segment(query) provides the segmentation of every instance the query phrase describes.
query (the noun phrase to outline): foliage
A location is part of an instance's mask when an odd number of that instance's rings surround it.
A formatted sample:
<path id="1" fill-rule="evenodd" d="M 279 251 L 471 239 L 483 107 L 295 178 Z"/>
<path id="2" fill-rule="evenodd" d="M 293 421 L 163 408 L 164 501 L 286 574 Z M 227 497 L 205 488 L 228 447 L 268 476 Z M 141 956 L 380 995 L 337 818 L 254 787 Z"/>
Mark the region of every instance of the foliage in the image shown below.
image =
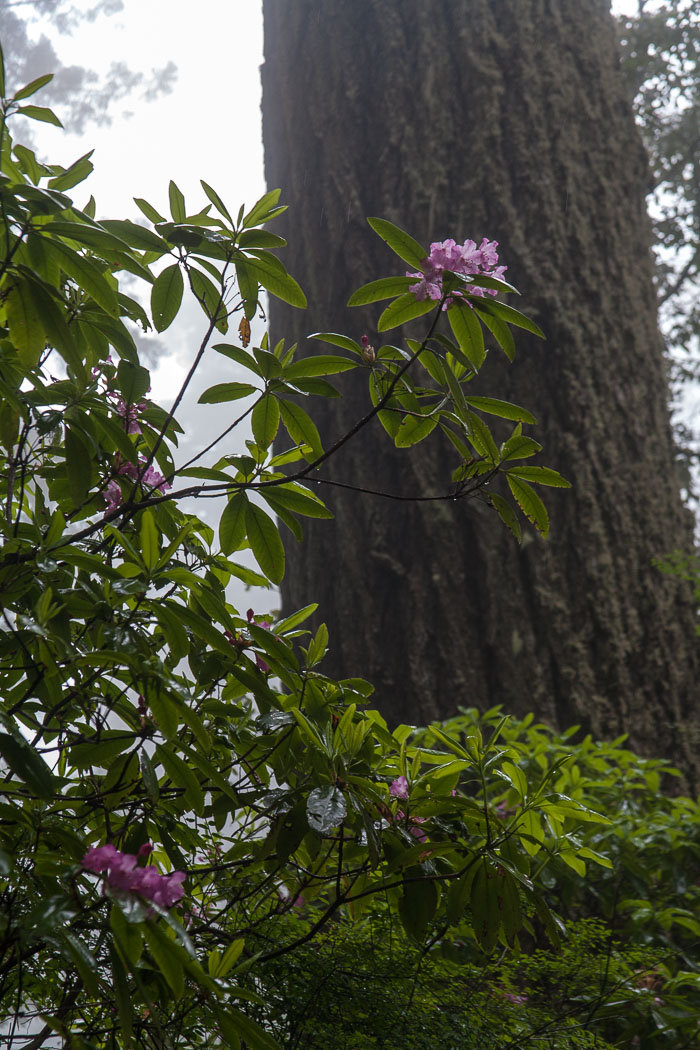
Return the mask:
<path id="1" fill-rule="evenodd" d="M 605 927 L 589 921 L 572 926 L 569 939 L 560 953 L 545 951 L 478 964 L 475 960 L 451 959 L 438 946 L 427 953 L 408 938 L 400 928 L 392 927 L 386 912 L 377 911 L 361 924 L 333 923 L 313 945 L 262 968 L 259 978 L 265 989 L 265 1009 L 259 1008 L 259 1017 L 268 1016 L 282 1046 L 291 1048 L 349 1050 L 402 1047 L 406 1050 L 426 1050 L 438 1046 L 454 1050 L 505 1050 L 509 1047 L 560 1048 L 609 1047 L 590 1015 L 616 993 L 631 971 L 628 961 L 617 951 L 611 964 Z M 294 923 L 310 922 L 299 916 Z"/>
<path id="2" fill-rule="evenodd" d="M 486 955 L 469 921 L 447 925 L 444 912 L 436 913 L 423 943 L 415 942 L 378 902 L 369 905 L 362 921 L 335 920 L 318 939 L 290 955 L 281 955 L 262 965 L 256 975 L 257 986 L 264 988 L 265 1005 L 251 1008 L 259 1019 L 267 1018 L 285 1047 L 429 1047 L 437 1045 L 474 1050 L 527 1046 L 553 1048 L 617 1046 L 677 1050 L 696 1046 L 700 1013 L 700 887 L 700 807 L 696 801 L 667 793 L 676 773 L 667 762 L 640 758 L 616 742 L 601 743 L 586 737 L 575 743 L 576 729 L 560 735 L 528 718 L 511 720 L 500 731 L 513 759 L 486 773 L 486 789 L 493 800 L 493 820 L 514 828 L 526 820 L 532 834 L 526 842 L 534 875 L 539 866 L 556 927 L 554 948 L 545 936 L 548 922 L 529 901 L 515 952 Z M 561 848 L 560 827 L 554 806 L 527 817 L 527 788 L 552 762 L 563 760 L 551 783 L 552 795 L 585 798 L 612 819 L 606 823 L 584 822 L 576 832 L 577 856 Z M 311 928 L 316 918 L 314 902 L 300 901 L 265 932 L 277 945 Z M 469 709 L 442 725 L 441 730 L 462 741 L 501 724 L 498 709 L 480 715 Z M 415 741 L 429 743 L 432 729 L 416 731 Z"/>
<path id="3" fill-rule="evenodd" d="M 606 824 L 582 823 L 573 838 L 578 848 L 576 857 L 561 847 L 559 822 L 551 809 L 531 818 L 533 866 L 544 853 L 547 865 L 542 874 L 551 911 L 564 925 L 588 916 L 598 916 L 606 922 L 610 937 L 628 954 L 638 949 L 646 960 L 637 966 L 628 1001 L 616 1024 L 627 1042 L 637 1035 L 644 1047 L 682 1047 L 696 1045 L 700 1013 L 700 802 L 672 793 L 677 772 L 666 760 L 641 758 L 623 747 L 624 737 L 612 742 L 595 742 L 588 735 L 576 743 L 577 726 L 560 735 L 529 717 L 519 721 L 510 719 L 503 729 L 503 740 L 521 756 L 517 766 L 529 780 L 565 757 L 552 782 L 552 790 L 574 799 L 586 798 L 588 805 L 611 819 Z M 499 724 L 500 712 L 496 709 L 481 716 L 469 710 L 444 724 L 450 735 L 466 737 L 477 727 Z M 519 822 L 523 798 L 515 778 L 496 804 L 506 821 Z"/>
<path id="4" fill-rule="evenodd" d="M 89 156 L 65 168 L 44 163 L 10 136 L 8 122 L 15 114 L 56 123 L 53 112 L 28 101 L 47 81 L 42 77 L 6 99 L 0 62 L 0 284 L 1 610 L 0 659 L 0 1001 L 7 1045 L 88 1047 L 273 1046 L 272 1038 L 241 1006 L 265 1004 L 257 974 L 265 963 L 297 951 L 332 922 L 357 921 L 375 899 L 420 944 L 436 920 L 488 954 L 515 944 L 532 911 L 557 935 L 546 900 L 545 861 L 576 863 L 591 855 L 574 837 L 582 821 L 607 822 L 579 799 L 552 790 L 564 760 L 530 774 L 517 771 L 520 749 L 502 740 L 503 723 L 484 738 L 476 726 L 462 738 L 436 725 L 419 741 L 409 726 L 390 731 L 377 712 L 364 709 L 372 688 L 361 679 L 330 680 L 318 669 L 329 642 L 325 626 L 312 636 L 302 627 L 314 605 L 281 620 L 234 607 L 227 590 L 232 580 L 269 585 L 284 574 L 284 552 L 276 518 L 298 536 L 301 517 L 330 517 L 313 484 L 317 467 L 377 417 L 397 446 L 408 447 L 435 431 L 448 436 L 456 464 L 446 499 L 480 498 L 519 536 L 516 503 L 543 534 L 548 528 L 546 510 L 533 485 L 568 485 L 549 468 L 522 464 L 541 448 L 521 427 L 534 419 L 526 409 L 472 391 L 492 344 L 514 353 L 509 324 L 540 332 L 524 315 L 494 297 L 514 289 L 494 275 L 441 271 L 442 295 L 420 302 L 402 275 L 362 286 L 352 302 L 392 301 L 379 318 L 378 331 L 431 312 L 424 340 L 379 347 L 331 332 L 316 337 L 342 351 L 301 358 L 286 344 L 249 346 L 261 289 L 303 308 L 306 298 L 273 251 L 285 243 L 263 227 L 282 211 L 274 190 L 235 218 L 213 188 L 201 183 L 209 204 L 192 214 L 176 184 L 169 186 L 170 219 L 145 200 L 136 200 L 149 225 L 97 218 L 93 199 L 81 210 L 67 193 L 91 173 Z M 150 373 L 139 362 L 132 329 L 152 324 L 140 300 L 123 292 L 118 275 L 125 272 L 150 291 L 150 315 L 158 332 L 173 324 L 185 294 L 193 295 L 204 315 L 203 336 L 185 381 L 169 412 L 149 398 Z M 179 405 L 206 351 L 220 355 L 223 379 L 201 395 L 202 404 L 243 402 L 233 423 L 185 464 L 176 465 Z M 360 368 L 368 374 L 371 405 L 351 429 L 325 448 L 306 405 L 312 397 L 338 394 L 326 377 Z M 399 257 L 424 273 L 428 252 L 389 222 L 370 221 Z M 311 927 L 278 945 L 273 933 L 301 896 L 316 910 Z M 218 533 L 181 505 L 185 497 L 225 499 Z M 506 777 L 522 791 L 519 822 L 504 821 L 496 809 Z M 253 438 L 211 463 L 209 452 L 246 420 Z M 536 827 L 546 818 L 557 822 L 558 842 L 533 863 Z M 483 415 L 509 421 L 499 444 Z M 242 566 L 235 554 L 250 547 L 260 571 Z M 238 312 L 238 341 L 228 330 Z M 438 330 L 445 316 L 454 339 Z"/>

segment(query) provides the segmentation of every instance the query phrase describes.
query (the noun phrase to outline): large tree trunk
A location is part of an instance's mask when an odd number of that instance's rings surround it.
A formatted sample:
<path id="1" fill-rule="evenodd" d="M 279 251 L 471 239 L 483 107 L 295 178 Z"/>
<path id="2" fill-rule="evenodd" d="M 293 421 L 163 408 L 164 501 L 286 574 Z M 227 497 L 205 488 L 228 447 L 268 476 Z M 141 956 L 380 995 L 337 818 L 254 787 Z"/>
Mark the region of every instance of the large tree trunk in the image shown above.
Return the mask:
<path id="1" fill-rule="evenodd" d="M 653 558 L 690 543 L 689 523 L 680 503 L 668 418 L 666 380 L 657 325 L 644 198 L 646 163 L 620 77 L 613 20 L 600 0 L 265 0 L 264 131 L 268 185 L 281 187 L 290 209 L 283 219 L 290 245 L 284 261 L 306 290 L 312 308 L 303 316 L 275 300 L 270 309 L 273 335 L 299 339 L 319 328 L 371 336 L 378 309 L 348 310 L 343 305 L 358 283 L 399 271 L 396 259 L 366 225 L 367 214 L 389 218 L 426 243 L 451 236 L 496 239 L 525 310 L 545 328 L 546 343 L 517 334 L 517 362 L 510 368 L 492 353 L 479 378 L 479 392 L 511 399 L 535 412 L 541 424 L 532 434 L 546 444 L 542 460 L 574 481 L 573 491 L 545 490 L 553 527 L 546 542 L 529 530 L 521 548 L 489 509 L 472 502 L 404 503 L 335 488 L 323 490 L 337 521 L 308 526 L 302 548 L 290 541 L 283 599 L 286 608 L 316 600 L 332 634 L 328 672 L 365 675 L 377 685 L 376 703 L 390 721 L 421 722 L 450 715 L 459 705 L 502 706 L 520 715 L 530 710 L 561 726 L 579 723 L 599 736 L 629 732 L 632 744 L 647 752 L 668 753 L 689 769 L 697 764 L 697 648 L 689 589 L 653 568 Z M 376 425 L 348 444 L 320 474 L 352 485 L 419 496 L 444 491 L 448 451 L 433 441 L 399 453 Z M 368 404 L 365 388 L 349 383 L 343 401 L 320 402 L 314 411 L 326 438 L 340 434 Z M 323 350 L 308 342 L 302 352 Z"/>

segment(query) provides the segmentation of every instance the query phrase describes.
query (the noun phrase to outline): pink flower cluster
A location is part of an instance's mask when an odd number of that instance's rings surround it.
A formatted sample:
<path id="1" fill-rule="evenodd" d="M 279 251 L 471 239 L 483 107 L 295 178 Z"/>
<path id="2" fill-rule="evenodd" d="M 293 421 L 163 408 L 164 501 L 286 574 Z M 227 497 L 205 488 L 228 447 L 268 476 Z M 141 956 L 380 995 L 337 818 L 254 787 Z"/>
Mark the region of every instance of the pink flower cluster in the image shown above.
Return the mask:
<path id="1" fill-rule="evenodd" d="M 128 404 L 121 398 L 117 398 L 114 407 L 117 413 L 124 419 L 126 430 L 128 434 L 141 434 L 142 431 L 138 421 L 138 414 L 147 408 L 147 404 L 144 401 L 137 404 Z"/>
<path id="2" fill-rule="evenodd" d="M 389 791 L 391 796 L 398 799 L 408 799 L 409 795 L 409 785 L 406 777 L 401 775 L 391 783 Z M 408 832 L 421 843 L 427 840 L 427 834 L 419 825 L 425 823 L 427 818 L 423 818 L 418 816 L 409 816 L 408 821 Z M 400 821 L 405 819 L 405 813 L 401 810 L 397 810 L 395 819 Z"/>
<path id="3" fill-rule="evenodd" d="M 168 908 L 179 902 L 183 895 L 182 883 L 186 877 L 186 872 L 176 871 L 169 875 L 163 875 L 153 866 L 137 867 L 138 859 L 147 857 L 154 847 L 148 842 L 140 847 L 137 855 L 120 852 L 111 844 L 90 848 L 82 859 L 82 867 L 87 871 L 95 873 L 106 873 L 107 883 L 111 889 L 132 893 L 137 893 L 146 900 L 163 908 Z"/>
<path id="4" fill-rule="evenodd" d="M 129 403 L 116 393 L 114 387 L 116 370 L 110 354 L 105 362 L 93 368 L 91 374 L 92 379 L 101 384 L 101 391 L 109 403 L 112 410 L 122 419 L 124 428 L 129 435 L 141 435 L 142 431 L 138 416 L 148 408 L 147 402 Z M 136 481 L 146 461 L 139 453 L 138 464 L 124 461 L 118 452 L 114 462 L 114 474 Z M 110 513 L 122 505 L 123 493 L 117 478 L 111 477 L 102 494 L 106 504 L 106 514 Z M 142 474 L 140 482 L 152 490 L 157 489 L 162 493 L 172 487 L 152 464 Z"/>
<path id="5" fill-rule="evenodd" d="M 439 300 L 443 294 L 443 277 L 446 270 L 467 276 L 475 276 L 480 275 L 497 278 L 501 278 L 507 267 L 498 265 L 498 242 L 484 238 L 478 248 L 475 241 L 468 239 L 461 246 L 451 238 L 441 242 L 432 242 L 429 255 L 422 263 L 425 272 L 416 273 L 407 271 L 406 276 L 417 278 L 417 283 L 410 286 L 409 290 L 414 293 L 418 300 L 432 299 Z M 468 294 L 478 296 L 498 294 L 495 289 L 482 288 L 475 284 L 468 287 Z M 443 308 L 447 308 L 454 299 L 463 297 L 463 293 L 456 290 L 445 303 Z"/>
<path id="6" fill-rule="evenodd" d="M 141 483 L 163 492 L 170 489 L 171 485 L 166 481 L 164 476 L 151 464 L 143 474 L 141 478 Z M 107 507 L 107 514 L 121 506 L 123 496 L 121 488 L 116 480 L 112 479 L 107 485 L 103 494 Z M 138 466 L 129 462 L 123 462 L 118 459 L 116 465 L 117 474 L 136 481 L 145 462 L 144 458 L 140 456 Z"/>
<path id="7" fill-rule="evenodd" d="M 408 799 L 409 795 L 408 781 L 405 776 L 401 775 L 390 784 L 390 796 L 397 798 Z"/>

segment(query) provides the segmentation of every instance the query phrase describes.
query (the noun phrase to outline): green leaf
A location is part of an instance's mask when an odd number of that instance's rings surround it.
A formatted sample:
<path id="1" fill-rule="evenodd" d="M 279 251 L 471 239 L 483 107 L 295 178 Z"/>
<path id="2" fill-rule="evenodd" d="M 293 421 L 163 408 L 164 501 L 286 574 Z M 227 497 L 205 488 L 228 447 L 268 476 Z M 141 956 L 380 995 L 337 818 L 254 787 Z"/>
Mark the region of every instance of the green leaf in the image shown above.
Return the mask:
<path id="1" fill-rule="evenodd" d="M 267 249 L 287 246 L 287 241 L 282 237 L 265 230 L 257 229 L 253 229 L 242 232 L 239 238 L 238 243 L 241 249 Z"/>
<path id="2" fill-rule="evenodd" d="M 258 401 L 252 410 L 251 422 L 254 439 L 259 449 L 267 449 L 272 443 L 277 433 L 280 420 L 280 411 L 278 402 L 275 396 L 271 394 L 267 394 Z"/>
<path id="3" fill-rule="evenodd" d="M 348 301 L 347 306 L 351 307 L 364 305 L 389 298 L 402 295 L 407 292 L 410 286 L 416 283 L 416 278 L 410 277 L 395 276 L 380 279 L 367 283 L 355 291 Z"/>
<path id="4" fill-rule="evenodd" d="M 274 189 L 263 195 L 243 218 L 242 223 L 243 228 L 255 227 L 263 222 L 270 212 L 276 206 L 281 194 L 281 189 Z"/>
<path id="5" fill-rule="evenodd" d="M 268 502 L 273 511 L 278 513 L 282 510 L 286 510 L 309 517 L 321 519 L 332 519 L 334 515 L 321 500 L 317 498 L 310 492 L 297 485 L 287 484 L 283 485 L 264 487 L 259 490 L 260 495 Z"/>
<path id="6" fill-rule="evenodd" d="M 36 185 L 45 174 L 47 170 L 37 162 L 34 152 L 25 147 L 20 144 L 13 147 L 13 151 L 18 161 L 21 170 L 27 174 Z"/>
<path id="7" fill-rule="evenodd" d="M 529 457 L 541 451 L 543 447 L 532 438 L 524 436 L 520 434 L 515 434 L 504 443 L 501 449 L 501 461 L 515 460 Z"/>
<path id="8" fill-rule="evenodd" d="M 479 943 L 484 951 L 488 954 L 494 948 L 498 935 L 500 919 L 496 869 L 484 857 L 476 864 L 476 871 L 472 882 L 470 903 L 472 915 L 472 927 Z"/>
<path id="9" fill-rule="evenodd" d="M 5 77 L 4 56 L 1 46 L 0 49 L 0 98 L 5 98 Z"/>
<path id="10" fill-rule="evenodd" d="M 503 293 L 512 293 L 520 295 L 518 289 L 503 279 L 487 276 L 483 274 L 469 275 L 465 275 L 451 270 L 446 272 L 459 279 L 463 286 L 463 290 L 465 294 L 469 294 L 470 287 L 494 289 Z"/>
<path id="11" fill-rule="evenodd" d="M 28 271 L 24 271 L 27 277 L 26 292 L 33 303 L 35 315 L 41 319 L 47 342 L 57 350 L 76 377 L 83 381 L 87 378 L 82 356 L 78 350 L 73 328 L 70 324 L 70 318 L 53 295 L 49 286 Z"/>
<path id="12" fill-rule="evenodd" d="M 469 396 L 465 399 L 470 406 L 484 412 L 504 418 L 525 422 L 531 424 L 536 424 L 537 420 L 528 410 L 509 402 L 488 397 L 476 396 Z"/>
<path id="13" fill-rule="evenodd" d="M 139 759 L 143 782 L 148 794 L 153 801 L 157 800 L 159 796 L 159 790 L 158 781 L 151 759 L 146 750 L 142 748 L 139 753 Z"/>
<path id="14" fill-rule="evenodd" d="M 307 801 L 307 819 L 310 827 L 320 835 L 326 835 L 343 821 L 347 815 L 347 805 L 342 791 L 335 784 L 326 787 L 313 789 L 309 794 Z"/>
<path id="15" fill-rule="evenodd" d="M 169 184 L 169 201 L 172 218 L 175 223 L 185 223 L 187 218 L 186 213 L 185 200 L 184 196 L 172 179 Z"/>
<path id="16" fill-rule="evenodd" d="M 184 283 L 179 264 L 175 263 L 162 271 L 156 279 L 151 292 L 151 309 L 155 328 L 158 333 L 165 331 L 170 325 L 179 311 L 182 300 L 184 288 Z"/>
<path id="17" fill-rule="evenodd" d="M 12 101 L 16 102 L 31 96 L 47 84 L 53 79 L 54 74 L 49 73 L 41 76 L 33 80 L 24 87 L 18 90 L 13 97 Z M 3 85 L 0 94 L 4 94 L 4 83 Z"/>
<path id="18" fill-rule="evenodd" d="M 483 323 L 490 331 L 504 352 L 511 363 L 515 360 L 515 342 L 512 334 L 507 324 L 497 317 L 481 311 L 475 306 L 475 311 Z"/>
<path id="19" fill-rule="evenodd" d="M 439 422 L 438 414 L 429 417 L 405 416 L 402 420 L 394 438 L 395 446 L 399 448 L 406 448 L 419 442 L 429 435 Z"/>
<path id="20" fill-rule="evenodd" d="M 500 459 L 499 451 L 487 426 L 482 419 L 469 411 L 466 422 L 469 429 L 468 434 L 468 439 L 479 455 L 494 466 L 498 464 Z"/>
<path id="21" fill-rule="evenodd" d="M 399 914 L 405 930 L 415 941 L 422 942 L 426 934 L 428 927 L 436 912 L 439 900 L 439 892 L 436 883 L 432 881 L 408 881 L 404 882 L 402 895 L 399 901 Z M 412 874 L 422 873 L 421 869 L 409 869 Z"/>
<path id="22" fill-rule="evenodd" d="M 307 300 L 300 286 L 284 269 L 276 258 L 266 253 L 261 256 L 246 256 L 246 264 L 260 285 L 278 298 L 298 308 L 306 308 Z"/>
<path id="23" fill-rule="evenodd" d="M 282 634 L 295 628 L 311 616 L 315 612 L 318 607 L 318 603 L 313 603 L 297 611 L 275 625 L 273 630 L 277 634 Z"/>
<path id="24" fill-rule="evenodd" d="M 285 381 L 293 382 L 297 379 L 335 374 L 343 372 L 357 367 L 355 362 L 348 359 L 329 355 L 315 355 L 298 360 L 284 369 L 283 377 Z"/>
<path id="25" fill-rule="evenodd" d="M 565 863 L 581 877 L 585 877 L 586 873 L 586 865 L 574 849 L 564 849 L 560 851 L 559 856 Z"/>
<path id="26" fill-rule="evenodd" d="M 362 348 L 360 344 L 354 340 L 350 338 L 340 334 L 325 332 L 318 332 L 308 336 L 309 339 L 317 339 L 350 351 L 362 356 Z"/>
<path id="27" fill-rule="evenodd" d="M 219 524 L 219 539 L 222 551 L 225 555 L 229 555 L 240 547 L 246 536 L 246 514 L 249 502 L 245 492 L 236 492 L 229 500 L 221 516 Z"/>
<path id="28" fill-rule="evenodd" d="M 237 1009 L 228 1005 L 225 1014 L 222 1008 L 216 1007 L 217 1023 L 233 1050 L 237 1050 L 241 1045 L 241 1036 L 249 1050 L 280 1050 L 280 1045 L 252 1019 Z"/>
<path id="29" fill-rule="evenodd" d="M 142 212 L 153 224 L 164 223 L 167 221 L 165 217 L 161 215 L 155 208 L 142 198 L 132 198 Z"/>
<path id="30" fill-rule="evenodd" d="M 41 234 L 49 233 L 71 240 L 81 245 L 109 252 L 119 252 L 128 251 L 128 246 L 116 236 L 97 225 L 90 225 L 86 223 L 70 222 L 59 220 L 55 220 L 47 223 L 41 227 Z"/>
<path id="31" fill-rule="evenodd" d="M 159 548 L 159 533 L 155 523 L 154 515 L 150 509 L 145 509 L 140 516 L 141 519 L 139 533 L 141 549 L 144 562 L 150 572 L 158 562 L 160 553 Z"/>
<path id="32" fill-rule="evenodd" d="M 138 223 L 127 220 L 103 220 L 101 225 L 115 236 L 119 238 L 132 248 L 147 252 L 155 252 L 161 255 L 169 252 L 169 246 L 165 240 Z"/>
<path id="33" fill-rule="evenodd" d="M 253 319 L 257 310 L 258 293 L 259 289 L 258 282 L 255 278 L 252 271 L 248 265 L 246 260 L 238 257 L 235 261 L 235 267 L 240 294 L 244 302 L 245 310 L 245 316 L 249 321 Z"/>
<path id="34" fill-rule="evenodd" d="M 255 387 L 250 384 L 235 382 L 228 382 L 226 383 L 216 384 L 205 391 L 201 394 L 198 400 L 198 404 L 215 404 L 237 400 L 257 392 Z"/>
<path id="35" fill-rule="evenodd" d="M 549 521 L 546 509 L 540 498 L 531 486 L 507 472 L 506 476 L 512 493 L 522 511 L 544 538 L 548 535 Z"/>
<path id="36" fill-rule="evenodd" d="M 41 798 L 50 798 L 57 792 L 53 776 L 48 766 L 41 756 L 30 745 L 13 725 L 7 717 L 1 717 L 0 722 L 12 731 L 10 733 L 0 732 L 0 754 L 15 775 L 19 777 L 24 781 L 31 791 Z"/>
<path id="37" fill-rule="evenodd" d="M 460 348 L 467 358 L 474 369 L 478 371 L 486 357 L 482 328 L 470 305 L 454 300 L 447 311 L 448 320 Z"/>
<path id="38" fill-rule="evenodd" d="M 117 382 L 124 401 L 131 405 L 136 404 L 146 394 L 150 387 L 150 373 L 145 367 L 134 364 L 130 360 L 121 359 L 117 368 Z"/>
<path id="39" fill-rule="evenodd" d="M 218 632 L 209 619 L 195 612 L 187 606 L 168 600 L 166 604 L 175 615 L 200 638 L 213 648 L 229 656 L 231 651 L 230 645 L 222 634 Z M 172 570 L 168 573 L 164 573 L 164 577 L 174 577 L 174 571 Z"/>
<path id="40" fill-rule="evenodd" d="M 69 931 L 65 929 L 62 934 L 67 946 L 69 957 L 76 967 L 83 983 L 90 994 L 95 997 L 99 995 L 99 986 L 97 977 L 98 963 L 83 940 Z"/>
<path id="41" fill-rule="evenodd" d="M 46 345 L 46 336 L 33 299 L 29 283 L 19 278 L 16 278 L 6 302 L 7 322 L 9 330 L 9 336 L 16 348 L 22 364 L 31 369 L 35 368 Z"/>
<path id="42" fill-rule="evenodd" d="M 204 273 L 190 265 L 189 276 L 192 290 L 206 316 L 215 322 L 215 327 L 224 335 L 228 329 L 228 313 L 224 298 L 222 286 L 217 287 Z"/>
<path id="43" fill-rule="evenodd" d="M 534 334 L 540 338 L 545 339 L 545 335 L 536 323 L 528 318 L 519 311 L 503 303 L 495 301 L 485 301 L 481 300 L 479 307 L 475 307 L 477 313 L 481 316 L 484 314 L 494 316 L 508 323 L 524 329 Z"/>
<path id="44" fill-rule="evenodd" d="M 390 222 L 380 218 L 370 217 L 366 220 L 371 227 L 388 245 L 400 258 L 416 268 L 421 268 L 423 262 L 429 254 L 420 244 L 404 231 Z"/>
<path id="45" fill-rule="evenodd" d="M 447 913 L 447 919 L 451 924 L 459 922 L 463 917 L 471 896 L 471 887 L 476 871 L 476 864 L 472 863 L 466 869 L 459 878 L 451 883 L 448 894 Z"/>
<path id="46" fill-rule="evenodd" d="M 308 668 L 311 668 L 320 662 L 326 654 L 327 650 L 329 635 L 325 623 L 321 623 L 307 651 L 306 663 Z"/>
<path id="47" fill-rule="evenodd" d="M 157 760 L 163 767 L 167 775 L 177 787 L 183 788 L 184 794 L 184 799 L 197 815 L 202 816 L 204 809 L 204 797 L 198 777 L 186 762 L 177 754 L 172 746 L 166 746 L 158 744 L 155 752 Z"/>
<path id="48" fill-rule="evenodd" d="M 579 847 L 576 851 L 580 857 L 592 860 L 599 865 L 612 870 L 614 866 L 612 860 L 607 856 L 601 854 L 587 847 Z M 696 934 L 700 934 L 700 929 L 695 930 Z"/>
<path id="49" fill-rule="evenodd" d="M 120 1026 L 120 1034 L 124 1042 L 125 1050 L 130 1050 L 132 1044 L 131 1040 L 133 1029 L 133 1004 L 125 969 L 116 946 L 112 944 L 109 948 L 113 992 Z M 116 913 L 117 909 L 115 906 L 112 910 L 112 916 Z"/>
<path id="50" fill-rule="evenodd" d="M 229 945 L 224 954 L 211 969 L 211 975 L 218 978 L 223 978 L 232 968 L 240 956 L 244 947 L 245 943 L 244 939 L 240 938 L 233 940 Z"/>
<path id="51" fill-rule="evenodd" d="M 276 584 L 281 583 L 285 570 L 285 559 L 284 548 L 276 526 L 272 520 L 261 508 L 249 502 L 246 508 L 245 516 L 247 533 L 251 549 L 261 570 L 269 580 Z"/>
<path id="52" fill-rule="evenodd" d="M 22 114 L 30 119 L 48 123 L 61 128 L 63 127 L 61 122 L 51 109 L 44 107 L 40 107 L 32 105 L 18 107 L 17 112 Z"/>
<path id="53" fill-rule="evenodd" d="M 525 800 L 528 794 L 527 778 L 521 768 L 508 761 L 502 761 L 502 769 L 521 798 Z"/>
<path id="54" fill-rule="evenodd" d="M 422 301 L 417 299 L 413 293 L 406 293 L 395 300 L 383 311 L 377 323 L 377 330 L 382 333 L 434 310 L 438 305 L 434 300 L 428 299 Z"/>
<path id="55" fill-rule="evenodd" d="M 66 458 L 66 470 L 71 498 L 75 507 L 81 506 L 85 499 L 91 485 L 92 477 L 92 461 L 90 451 L 75 431 L 71 428 L 66 428 L 64 443 Z"/>
<path id="56" fill-rule="evenodd" d="M 558 472 L 550 468 L 531 465 L 525 465 L 511 468 L 508 473 L 532 483 L 555 487 L 570 488 L 571 484 Z"/>
<path id="57" fill-rule="evenodd" d="M 166 937 L 161 928 L 151 923 L 145 923 L 143 931 L 145 940 L 158 968 L 177 999 L 182 997 L 185 987 L 182 955 L 183 951 L 175 942 Z"/>
<path id="58" fill-rule="evenodd" d="M 118 318 L 119 310 L 116 293 L 106 280 L 97 265 L 91 260 L 81 255 L 57 239 L 53 239 L 44 243 L 58 263 L 61 269 L 70 278 L 111 317 Z"/>
<path id="59" fill-rule="evenodd" d="M 513 534 L 519 544 L 522 539 L 522 533 L 520 524 L 516 515 L 513 509 L 507 501 L 501 496 L 495 493 L 490 493 L 490 501 L 492 505 L 496 510 L 503 522 Z"/>
<path id="60" fill-rule="evenodd" d="M 62 191 L 73 187 L 84 181 L 93 172 L 94 168 L 90 158 L 95 150 L 91 150 L 86 154 L 81 157 L 66 169 L 53 177 L 49 180 L 48 185 L 51 189 Z"/>
<path id="61" fill-rule="evenodd" d="M 226 219 L 233 225 L 233 220 L 228 210 L 220 197 L 212 187 L 202 179 L 199 180 L 205 193 L 209 199 Z"/>
<path id="62" fill-rule="evenodd" d="M 284 400 L 280 400 L 279 404 L 282 418 L 290 436 L 295 443 L 302 445 L 310 445 L 311 452 L 304 455 L 310 462 L 322 454 L 323 449 L 317 428 L 309 416 L 300 406 L 293 402 Z"/>
<path id="63" fill-rule="evenodd" d="M 498 887 L 497 885 L 498 900 L 501 922 L 507 943 L 512 947 L 523 925 L 518 884 L 515 878 L 500 864 L 497 871 Z"/>

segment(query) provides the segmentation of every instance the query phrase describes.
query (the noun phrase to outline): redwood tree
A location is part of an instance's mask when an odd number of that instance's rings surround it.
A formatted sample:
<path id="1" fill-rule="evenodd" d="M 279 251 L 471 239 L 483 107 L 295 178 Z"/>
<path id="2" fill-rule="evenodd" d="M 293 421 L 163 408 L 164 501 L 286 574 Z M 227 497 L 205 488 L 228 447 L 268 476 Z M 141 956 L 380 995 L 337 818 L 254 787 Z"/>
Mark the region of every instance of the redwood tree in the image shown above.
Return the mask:
<path id="1" fill-rule="evenodd" d="M 284 220 L 292 245 L 284 262 L 306 290 L 314 311 L 300 316 L 280 302 L 271 304 L 273 333 L 298 340 L 318 329 L 374 334 L 378 309 L 347 310 L 344 303 L 360 280 L 393 272 L 390 252 L 365 223 L 367 214 L 389 218 L 423 241 L 494 237 L 527 312 L 546 328 L 546 343 L 521 334 L 513 367 L 491 354 L 478 380 L 480 394 L 496 386 L 537 413 L 540 425 L 531 433 L 545 444 L 547 462 L 574 482 L 573 490 L 548 492 L 552 531 L 546 541 L 528 529 L 520 548 L 486 504 L 400 501 L 390 495 L 424 496 L 448 491 L 448 452 L 435 444 L 391 453 L 366 431 L 318 473 L 336 515 L 335 527 L 308 528 L 303 546 L 290 539 L 283 602 L 294 607 L 315 599 L 331 632 L 330 668 L 338 675 L 363 673 L 377 685 L 376 701 L 390 721 L 424 722 L 466 705 L 535 713 L 562 726 L 579 723 L 599 736 L 629 732 L 632 744 L 648 752 L 665 751 L 689 769 L 697 762 L 697 646 L 692 599 L 686 584 L 657 571 L 652 559 L 691 543 L 691 525 L 680 501 L 667 408 L 666 376 L 658 331 L 644 196 L 647 165 L 620 74 L 614 23 L 602 0 L 333 0 L 265 0 L 264 131 L 268 185 L 282 187 L 291 206 Z M 325 402 L 320 429 L 329 438 L 341 432 L 367 403 L 366 386 L 347 384 L 342 401 Z"/>

